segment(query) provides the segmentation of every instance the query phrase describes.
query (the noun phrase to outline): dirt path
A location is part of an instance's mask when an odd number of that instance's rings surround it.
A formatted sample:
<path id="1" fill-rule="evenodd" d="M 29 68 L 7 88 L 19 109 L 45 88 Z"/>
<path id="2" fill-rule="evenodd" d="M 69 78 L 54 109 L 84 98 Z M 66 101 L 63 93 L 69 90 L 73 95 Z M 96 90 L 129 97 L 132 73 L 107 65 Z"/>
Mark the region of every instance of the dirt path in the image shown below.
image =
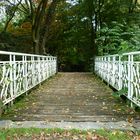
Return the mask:
<path id="1" fill-rule="evenodd" d="M 124 121 L 130 121 L 133 119 L 139 122 L 140 113 L 137 113 L 129 107 L 121 99 L 117 99 L 112 96 L 112 90 L 107 86 L 99 79 L 95 76 L 90 73 L 60 73 L 48 81 L 47 81 L 41 86 L 37 89 L 33 90 L 28 96 L 26 96 L 12 107 L 3 115 L 1 119 L 8 119 L 16 121 L 20 121 L 24 120 L 31 121 L 41 121 L 62 122 L 66 121 L 71 122 L 85 122 L 85 121 L 89 122 L 93 121 L 93 122 Z"/>

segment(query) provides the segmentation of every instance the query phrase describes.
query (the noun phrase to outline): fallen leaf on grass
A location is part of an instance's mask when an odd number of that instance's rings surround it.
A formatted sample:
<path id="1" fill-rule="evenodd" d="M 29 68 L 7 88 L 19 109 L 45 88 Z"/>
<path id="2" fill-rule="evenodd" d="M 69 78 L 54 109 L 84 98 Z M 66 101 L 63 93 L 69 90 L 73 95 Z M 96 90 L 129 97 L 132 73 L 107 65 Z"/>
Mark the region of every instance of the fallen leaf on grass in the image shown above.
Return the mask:
<path id="1" fill-rule="evenodd" d="M 79 137 L 78 136 L 74 136 L 73 135 L 72 140 L 79 140 Z"/>
<path id="2" fill-rule="evenodd" d="M 129 123 L 132 123 L 134 119 L 132 117 L 128 117 L 127 120 Z"/>
<path id="3" fill-rule="evenodd" d="M 6 140 L 10 140 L 11 139 L 10 136 L 7 136 Z"/>
<path id="4" fill-rule="evenodd" d="M 140 136 L 137 136 L 133 139 L 136 140 L 140 140 Z"/>
<path id="5" fill-rule="evenodd" d="M 114 136 L 118 134 L 118 132 L 117 131 L 113 131 L 112 134 L 113 136 L 114 134 Z"/>
<path id="6" fill-rule="evenodd" d="M 86 140 L 107 140 L 107 139 L 103 137 L 96 134 L 93 134 L 89 132 L 88 133 L 86 137 Z"/>

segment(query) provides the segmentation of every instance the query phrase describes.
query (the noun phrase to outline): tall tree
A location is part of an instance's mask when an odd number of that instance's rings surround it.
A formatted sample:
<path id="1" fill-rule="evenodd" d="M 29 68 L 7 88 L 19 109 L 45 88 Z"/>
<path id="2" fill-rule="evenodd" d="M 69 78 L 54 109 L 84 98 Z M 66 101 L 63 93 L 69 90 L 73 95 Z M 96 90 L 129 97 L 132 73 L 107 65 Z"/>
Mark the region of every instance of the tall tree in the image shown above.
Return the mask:
<path id="1" fill-rule="evenodd" d="M 37 8 L 35 12 L 34 10 L 32 14 L 31 13 L 32 17 L 32 34 L 33 42 L 34 52 L 37 54 L 41 53 L 39 51 L 39 46 L 40 48 L 39 43 L 40 35 L 41 25 L 43 24 L 43 20 L 46 13 L 45 12 L 47 7 L 48 1 L 49 0 L 41 0 L 39 3 Z M 32 7 L 31 0 L 30 0 L 31 8 L 32 10 Z"/>
<path id="2" fill-rule="evenodd" d="M 56 7 L 60 0 L 53 0 L 49 7 L 46 15 L 44 24 L 43 28 L 40 38 L 39 42 L 40 40 L 40 53 L 42 54 L 46 54 L 47 53 L 46 50 L 46 46 L 45 48 L 46 44 L 47 34 L 48 34 L 51 23 L 52 23 L 53 17 L 54 16 Z"/>

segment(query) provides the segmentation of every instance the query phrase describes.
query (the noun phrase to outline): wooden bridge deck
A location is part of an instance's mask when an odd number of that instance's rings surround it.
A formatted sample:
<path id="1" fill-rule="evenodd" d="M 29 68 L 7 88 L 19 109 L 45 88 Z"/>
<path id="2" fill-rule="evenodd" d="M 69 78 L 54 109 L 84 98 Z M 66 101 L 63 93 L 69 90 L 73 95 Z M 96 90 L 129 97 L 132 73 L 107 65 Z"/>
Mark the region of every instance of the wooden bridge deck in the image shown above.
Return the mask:
<path id="1" fill-rule="evenodd" d="M 83 122 L 88 121 L 88 122 L 92 121 L 96 122 L 117 121 L 130 121 L 133 119 L 139 122 L 140 113 L 136 112 L 120 99 L 117 99 L 112 96 L 112 90 L 99 79 L 95 76 L 90 73 L 60 73 L 45 82 L 40 87 L 33 90 L 29 95 L 24 97 L 23 99 L 19 101 L 4 114 L 1 119 L 6 119 L 16 121 L 21 121 L 25 120 L 30 121 L 42 121 L 61 122 L 65 121 L 72 122 Z"/>

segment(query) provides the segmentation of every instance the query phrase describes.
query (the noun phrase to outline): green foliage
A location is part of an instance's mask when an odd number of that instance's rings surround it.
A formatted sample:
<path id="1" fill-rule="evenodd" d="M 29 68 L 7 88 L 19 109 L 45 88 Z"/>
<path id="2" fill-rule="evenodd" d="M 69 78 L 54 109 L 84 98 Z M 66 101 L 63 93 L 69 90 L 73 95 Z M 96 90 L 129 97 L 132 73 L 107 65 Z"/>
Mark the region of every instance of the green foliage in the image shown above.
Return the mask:
<path id="1" fill-rule="evenodd" d="M 140 39 L 139 41 L 140 34 L 139 36 L 140 31 L 139 27 L 135 25 L 136 26 L 130 27 L 132 26 L 127 26 L 125 23 L 121 24 L 116 22 L 112 22 L 110 25 L 110 26 L 105 25 L 102 29 L 99 30 L 97 39 L 96 40 L 99 47 L 99 53 L 102 54 L 108 54 L 121 53 L 135 51 L 139 51 L 140 45 Z"/>
<path id="2" fill-rule="evenodd" d="M 27 35 L 14 35 L 11 33 L 4 32 L 6 33 L 1 33 L 0 36 L 0 43 L 1 41 L 0 46 L 0 50 L 7 51 L 22 52 L 31 52 L 32 43 L 31 40 L 31 36 Z"/>
<path id="3" fill-rule="evenodd" d="M 121 28 L 125 27 L 121 24 L 117 24 L 116 22 L 112 22 L 109 28 L 106 24 L 105 24 L 103 28 L 99 30 L 97 39 L 96 40 L 99 47 L 99 53 L 103 54 L 105 53 L 107 54 L 114 53 L 114 51 L 116 51 L 118 46 L 119 46 L 122 40 L 121 38 L 121 34 L 123 31 L 123 29 Z"/>
<path id="4" fill-rule="evenodd" d="M 89 58 L 92 57 L 93 54 L 89 47 L 90 47 L 90 36 L 89 32 L 88 21 L 85 17 L 85 19 L 83 19 L 84 15 L 82 15 L 83 13 L 81 10 L 81 5 L 79 4 L 80 5 L 71 6 L 70 4 L 63 2 L 59 4 L 56 10 L 56 14 L 55 18 L 48 35 L 47 44 L 48 52 L 52 54 L 60 56 L 59 57 L 59 61 L 60 67 L 63 67 L 63 70 L 66 71 L 74 71 L 74 67 L 76 68 L 77 66 L 77 71 L 81 70 L 80 69 L 84 71 L 88 71 L 89 68 L 84 66 L 86 62 L 88 65 L 89 63 Z"/>
<path id="5" fill-rule="evenodd" d="M 101 1 L 93 0 L 76 0 L 75 4 L 61 0 L 56 9 L 54 17 L 51 20 L 51 24 L 48 30 L 46 37 L 46 49 L 48 54 L 57 55 L 59 59 L 59 66 L 65 71 L 89 71 L 90 58 L 98 52 L 99 55 L 119 53 L 134 51 L 139 51 L 140 45 L 140 23 L 140 15 L 140 4 L 137 2 L 125 0 L 115 1 L 117 0 L 99 0 Z M 7 17 L 14 13 L 14 17 L 10 21 L 8 24 L 8 29 L 6 34 L 1 33 L 0 38 L 1 43 L 5 43 L 9 44 L 10 48 L 2 47 L 1 45 L 1 50 L 21 51 L 28 52 L 32 52 L 33 38 L 33 29 L 37 12 L 37 8 L 40 2 L 34 2 L 30 5 L 29 1 L 27 0 L 17 6 L 17 4 L 14 5 L 10 4 L 6 7 Z M 45 14 L 47 14 L 47 7 L 45 12 L 42 8 L 44 12 L 43 17 L 39 25 L 35 24 L 36 28 L 40 30 L 38 32 L 36 29 L 35 37 L 38 33 L 40 39 L 43 38 L 44 28 L 43 20 L 45 22 Z M 5 26 L 6 22 L 6 15 L 0 23 L 0 31 L 2 31 Z M 1 9 L 8 4 L 1 4 L 0 7 Z M 40 20 L 36 20 L 37 23 Z M 74 67 L 78 67 L 75 70 Z"/>
<path id="6" fill-rule="evenodd" d="M 130 49 L 127 41 L 122 41 L 119 48 L 119 53 L 124 53 L 128 51 L 130 51 Z"/>
<path id="7" fill-rule="evenodd" d="M 122 96 L 123 94 L 125 96 L 127 94 L 128 90 L 127 88 L 124 88 L 116 92 L 112 93 L 113 96 L 117 98 Z"/>

